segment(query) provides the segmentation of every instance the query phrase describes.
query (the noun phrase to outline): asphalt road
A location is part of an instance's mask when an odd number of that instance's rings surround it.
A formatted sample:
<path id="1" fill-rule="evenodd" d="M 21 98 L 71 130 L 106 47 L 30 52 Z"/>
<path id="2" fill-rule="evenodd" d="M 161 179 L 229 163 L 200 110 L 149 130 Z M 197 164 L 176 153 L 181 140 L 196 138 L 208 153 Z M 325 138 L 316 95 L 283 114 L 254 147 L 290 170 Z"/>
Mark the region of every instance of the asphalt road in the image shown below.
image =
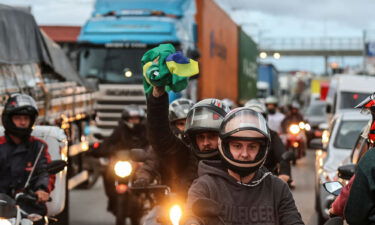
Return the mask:
<path id="1" fill-rule="evenodd" d="M 91 190 L 73 190 L 70 195 L 70 225 L 113 225 L 115 222 L 114 216 L 106 211 L 107 200 L 103 188 L 101 178 Z M 292 191 L 298 208 L 306 225 L 317 225 L 317 219 L 314 208 L 314 181 L 315 171 L 314 167 L 315 153 L 314 151 L 308 151 L 306 157 L 298 161 L 292 172 L 296 183 L 296 188 Z"/>

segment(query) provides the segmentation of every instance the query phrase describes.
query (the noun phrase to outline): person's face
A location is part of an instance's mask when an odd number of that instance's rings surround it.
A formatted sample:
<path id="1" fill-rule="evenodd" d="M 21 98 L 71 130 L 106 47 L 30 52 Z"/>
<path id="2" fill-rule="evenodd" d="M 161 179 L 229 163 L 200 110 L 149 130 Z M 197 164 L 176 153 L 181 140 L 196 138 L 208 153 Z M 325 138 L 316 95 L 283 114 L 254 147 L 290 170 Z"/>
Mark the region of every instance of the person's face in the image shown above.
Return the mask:
<path id="1" fill-rule="evenodd" d="M 198 133 L 196 136 L 196 143 L 200 151 L 205 151 L 215 149 L 217 149 L 218 145 L 218 133 L 216 132 L 201 132 L 203 133 Z"/>
<path id="2" fill-rule="evenodd" d="M 267 104 L 266 106 L 268 110 L 276 110 L 276 105 L 274 104 Z"/>
<path id="3" fill-rule="evenodd" d="M 13 115 L 11 119 L 12 119 L 12 121 L 15 125 L 16 127 L 21 128 L 28 128 L 30 125 L 31 121 L 30 116 L 26 115 Z"/>
<path id="4" fill-rule="evenodd" d="M 261 145 L 257 142 L 250 141 L 234 140 L 230 140 L 229 145 L 230 151 L 233 156 L 234 159 L 241 161 L 250 161 L 254 160 L 259 151 Z"/>
<path id="5" fill-rule="evenodd" d="M 179 131 L 184 132 L 185 129 L 186 119 L 179 119 L 181 120 L 176 120 L 174 123 L 174 124 Z"/>
<path id="6" fill-rule="evenodd" d="M 128 122 L 135 125 L 140 123 L 141 122 L 141 118 L 136 116 L 134 117 L 130 117 L 128 118 Z"/>

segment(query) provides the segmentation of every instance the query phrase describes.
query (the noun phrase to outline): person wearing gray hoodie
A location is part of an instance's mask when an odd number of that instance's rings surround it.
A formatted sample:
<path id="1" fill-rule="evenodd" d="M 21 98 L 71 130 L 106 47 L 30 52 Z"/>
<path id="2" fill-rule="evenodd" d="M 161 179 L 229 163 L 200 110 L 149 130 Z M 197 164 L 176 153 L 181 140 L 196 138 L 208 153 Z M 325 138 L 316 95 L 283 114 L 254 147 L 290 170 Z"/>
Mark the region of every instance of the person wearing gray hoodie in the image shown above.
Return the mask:
<path id="1" fill-rule="evenodd" d="M 249 224 L 264 225 L 296 225 L 304 224 L 297 209 L 292 195 L 286 183 L 272 174 L 262 167 L 265 160 L 270 143 L 270 134 L 265 120 L 263 116 L 252 109 L 246 108 L 236 108 L 226 115 L 220 127 L 219 151 L 222 161 L 201 161 L 199 164 L 198 174 L 199 178 L 195 180 L 189 190 L 187 202 L 187 218 L 185 222 L 186 225 L 206 225 L 210 224 L 241 225 Z"/>

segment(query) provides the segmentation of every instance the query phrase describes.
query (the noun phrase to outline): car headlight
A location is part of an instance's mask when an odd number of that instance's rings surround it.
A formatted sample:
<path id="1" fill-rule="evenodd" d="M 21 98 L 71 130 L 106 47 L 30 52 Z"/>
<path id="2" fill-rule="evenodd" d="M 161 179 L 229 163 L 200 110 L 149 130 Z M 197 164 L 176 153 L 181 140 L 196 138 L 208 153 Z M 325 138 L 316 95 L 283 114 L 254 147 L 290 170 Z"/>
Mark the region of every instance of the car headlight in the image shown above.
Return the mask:
<path id="1" fill-rule="evenodd" d="M 117 161 L 114 167 L 115 173 L 116 175 L 122 178 L 124 178 L 128 176 L 132 173 L 132 166 L 130 162 L 126 161 Z"/>
<path id="2" fill-rule="evenodd" d="M 179 225 L 180 219 L 181 221 L 182 214 L 182 210 L 181 206 L 180 206 L 177 204 L 173 205 L 169 210 L 169 217 L 172 223 L 172 225 Z"/>
<path id="3" fill-rule="evenodd" d="M 289 131 L 291 134 L 297 134 L 300 132 L 300 128 L 299 125 L 295 124 L 292 124 L 291 126 L 290 124 Z"/>
<path id="4" fill-rule="evenodd" d="M 0 218 L 0 225 L 12 225 L 12 222 L 9 220 L 5 218 Z"/>

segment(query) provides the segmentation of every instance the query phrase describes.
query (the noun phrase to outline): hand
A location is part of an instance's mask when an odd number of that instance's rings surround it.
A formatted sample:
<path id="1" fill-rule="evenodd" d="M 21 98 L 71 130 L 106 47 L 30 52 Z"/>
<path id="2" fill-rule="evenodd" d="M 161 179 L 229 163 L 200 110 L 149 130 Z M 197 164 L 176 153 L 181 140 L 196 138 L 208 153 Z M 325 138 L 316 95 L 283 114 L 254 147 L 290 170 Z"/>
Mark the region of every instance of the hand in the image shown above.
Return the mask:
<path id="1" fill-rule="evenodd" d="M 34 193 L 36 194 L 38 198 L 38 202 L 46 202 L 48 201 L 50 197 L 49 193 L 46 192 L 42 190 L 39 190 Z"/>
<path id="2" fill-rule="evenodd" d="M 329 209 L 329 213 L 330 217 L 332 217 L 336 215 L 337 215 L 336 212 L 335 213 L 332 207 L 330 208 Z"/>
<path id="3" fill-rule="evenodd" d="M 285 182 L 288 183 L 288 182 L 290 178 L 290 176 L 286 175 L 279 175 L 278 178 L 279 178 Z"/>
<path id="4" fill-rule="evenodd" d="M 158 97 L 162 96 L 165 92 L 165 88 L 164 86 L 160 87 L 155 86 L 153 87 L 153 91 L 152 93 L 154 97 Z"/>
<path id="5" fill-rule="evenodd" d="M 133 186 L 136 187 L 145 187 L 149 185 L 150 183 L 148 179 L 144 178 L 140 178 L 135 180 L 134 179 Z"/>

